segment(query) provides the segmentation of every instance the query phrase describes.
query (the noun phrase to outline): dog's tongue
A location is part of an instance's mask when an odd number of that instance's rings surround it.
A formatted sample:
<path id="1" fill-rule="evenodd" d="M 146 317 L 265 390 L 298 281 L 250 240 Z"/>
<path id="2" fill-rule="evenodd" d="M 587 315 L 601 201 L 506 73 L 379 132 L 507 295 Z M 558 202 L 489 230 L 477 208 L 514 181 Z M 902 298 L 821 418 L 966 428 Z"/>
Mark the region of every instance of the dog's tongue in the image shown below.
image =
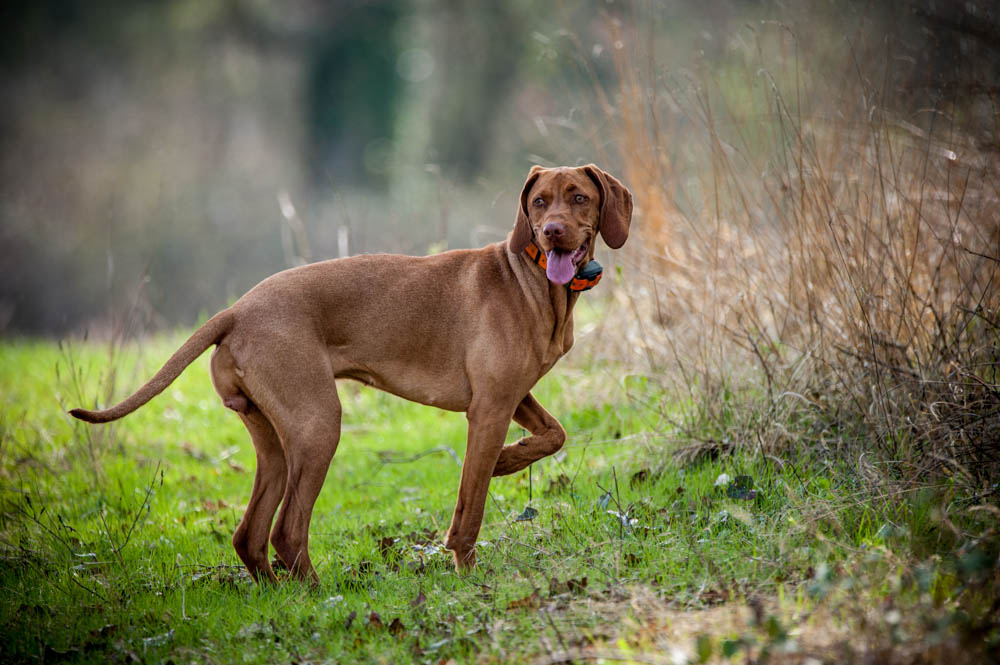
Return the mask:
<path id="1" fill-rule="evenodd" d="M 554 283 L 562 285 L 568 283 L 573 277 L 576 270 L 573 259 L 574 253 L 554 249 L 546 252 L 547 262 L 546 274 L 549 280 Z"/>

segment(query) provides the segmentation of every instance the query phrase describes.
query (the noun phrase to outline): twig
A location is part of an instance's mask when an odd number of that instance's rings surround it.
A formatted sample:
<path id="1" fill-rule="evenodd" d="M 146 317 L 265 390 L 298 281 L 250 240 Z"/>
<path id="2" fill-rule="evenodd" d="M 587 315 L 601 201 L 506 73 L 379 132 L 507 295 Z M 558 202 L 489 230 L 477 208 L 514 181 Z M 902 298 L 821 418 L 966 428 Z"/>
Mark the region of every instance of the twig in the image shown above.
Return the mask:
<path id="1" fill-rule="evenodd" d="M 613 476 L 616 498 L 616 505 L 618 506 L 619 520 L 620 539 L 624 540 L 624 530 L 623 517 L 624 519 L 626 514 L 621 507 L 620 496 L 615 466 L 612 466 Z"/>
<path id="2" fill-rule="evenodd" d="M 558 641 L 564 652 L 568 651 L 568 648 L 564 639 L 561 633 L 552 618 L 550 612 L 546 611 L 542 611 L 541 614 L 543 614 L 547 620 L 550 626 L 554 632 L 556 636 Z"/>
<path id="3" fill-rule="evenodd" d="M 387 451 L 376 451 L 376 455 L 379 457 L 379 461 L 383 464 L 401 464 L 410 463 L 430 455 L 438 453 L 450 453 L 453 458 L 455 458 L 454 450 L 448 446 L 442 445 L 416 454 L 408 457 L 396 457 Z"/>
<path id="4" fill-rule="evenodd" d="M 634 663 L 645 663 L 651 665 L 666 665 L 675 662 L 670 659 L 638 654 L 615 651 L 585 651 L 577 649 L 575 650 L 566 650 L 549 654 L 546 658 L 536 661 L 537 665 L 556 665 L 562 663 L 570 663 L 579 660 L 591 661 L 599 660 Z"/>

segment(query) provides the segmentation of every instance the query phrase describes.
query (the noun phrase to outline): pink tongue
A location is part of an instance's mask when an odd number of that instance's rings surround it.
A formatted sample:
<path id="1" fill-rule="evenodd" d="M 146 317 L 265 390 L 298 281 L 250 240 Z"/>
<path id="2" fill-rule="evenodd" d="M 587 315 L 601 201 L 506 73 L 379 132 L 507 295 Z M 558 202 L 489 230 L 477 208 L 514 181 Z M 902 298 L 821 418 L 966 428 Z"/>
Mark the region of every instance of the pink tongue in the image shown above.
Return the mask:
<path id="1" fill-rule="evenodd" d="M 575 273 L 575 266 L 573 260 L 573 252 L 566 252 L 555 250 L 551 250 L 546 253 L 547 261 L 547 266 L 546 273 L 549 280 L 554 283 L 562 285 L 568 283 L 573 277 Z"/>

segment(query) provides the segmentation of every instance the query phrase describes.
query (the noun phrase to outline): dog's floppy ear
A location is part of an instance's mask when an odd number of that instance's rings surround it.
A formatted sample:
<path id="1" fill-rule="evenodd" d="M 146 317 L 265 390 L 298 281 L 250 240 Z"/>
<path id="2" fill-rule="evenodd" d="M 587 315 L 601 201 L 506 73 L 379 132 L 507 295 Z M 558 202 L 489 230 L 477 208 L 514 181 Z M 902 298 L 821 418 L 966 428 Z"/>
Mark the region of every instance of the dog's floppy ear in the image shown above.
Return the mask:
<path id="1" fill-rule="evenodd" d="M 624 245 L 628 237 L 633 207 L 632 194 L 621 182 L 595 165 L 590 164 L 582 168 L 596 184 L 601 194 L 601 201 L 599 229 L 604 242 L 612 249 L 617 249 Z"/>
<path id="2" fill-rule="evenodd" d="M 511 251 L 518 253 L 524 250 L 532 239 L 533 233 L 530 224 L 527 207 L 528 203 L 527 198 L 532 187 L 544 169 L 536 164 L 531 169 L 522 189 L 519 199 L 519 203 L 514 230 L 510 242 Z"/>

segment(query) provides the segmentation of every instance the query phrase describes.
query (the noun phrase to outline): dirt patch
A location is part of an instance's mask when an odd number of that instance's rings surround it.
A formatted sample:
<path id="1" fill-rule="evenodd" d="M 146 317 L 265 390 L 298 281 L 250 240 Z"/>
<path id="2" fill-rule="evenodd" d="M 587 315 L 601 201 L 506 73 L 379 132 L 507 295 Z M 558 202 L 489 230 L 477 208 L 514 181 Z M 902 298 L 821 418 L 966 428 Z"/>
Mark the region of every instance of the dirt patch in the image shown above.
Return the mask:
<path id="1" fill-rule="evenodd" d="M 976 662 L 981 649 L 956 639 L 944 639 L 929 648 L 926 640 L 920 639 L 919 626 L 906 626 L 899 633 L 899 623 L 872 616 L 871 608 L 856 614 L 838 605 L 835 610 L 822 605 L 807 610 L 805 602 L 755 596 L 701 608 L 678 608 L 649 589 L 636 587 L 616 598 L 590 598 L 575 600 L 557 609 L 552 603 L 539 609 L 561 618 L 555 623 L 562 630 L 557 644 L 547 644 L 548 652 L 532 661 L 538 665 L 603 661 L 679 665 L 691 663 L 742 663 L 814 665 L 838 663 L 939 664 L 956 665 Z M 603 619 L 599 627 L 590 626 L 573 632 L 564 629 L 577 616 L 599 616 Z"/>

